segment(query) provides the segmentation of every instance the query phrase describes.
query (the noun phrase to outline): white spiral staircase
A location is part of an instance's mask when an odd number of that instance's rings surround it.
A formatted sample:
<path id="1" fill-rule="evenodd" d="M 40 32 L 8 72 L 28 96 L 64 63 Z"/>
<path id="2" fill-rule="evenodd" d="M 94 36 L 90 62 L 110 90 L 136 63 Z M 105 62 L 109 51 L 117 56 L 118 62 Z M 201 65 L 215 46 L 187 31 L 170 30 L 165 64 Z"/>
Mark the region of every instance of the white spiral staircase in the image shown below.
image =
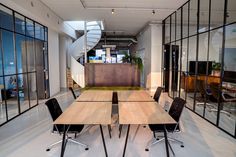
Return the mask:
<path id="1" fill-rule="evenodd" d="M 85 46 L 85 35 L 79 38 L 74 42 L 72 44 L 69 48 L 69 53 L 71 57 L 71 76 L 74 81 L 81 87 L 85 87 L 85 82 L 84 65 L 79 62 L 80 59 L 83 58 L 85 53 L 86 53 L 95 47 L 100 40 L 101 38 L 102 33 L 101 29 L 100 22 L 94 21 L 90 21 L 92 22 L 86 22 L 87 36 L 86 49 Z"/>

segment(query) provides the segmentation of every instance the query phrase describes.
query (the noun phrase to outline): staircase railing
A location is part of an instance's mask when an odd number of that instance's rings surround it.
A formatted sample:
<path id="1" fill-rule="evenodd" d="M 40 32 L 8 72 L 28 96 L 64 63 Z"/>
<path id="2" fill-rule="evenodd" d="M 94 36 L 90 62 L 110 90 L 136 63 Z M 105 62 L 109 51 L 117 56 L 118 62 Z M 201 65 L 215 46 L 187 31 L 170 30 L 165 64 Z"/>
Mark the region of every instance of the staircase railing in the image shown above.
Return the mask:
<path id="1" fill-rule="evenodd" d="M 69 49 L 69 53 L 71 57 L 71 76 L 74 81 L 81 87 L 85 87 L 85 83 L 84 64 L 84 54 L 86 53 L 95 47 L 100 40 L 101 38 L 102 33 L 100 23 L 96 21 L 92 21 L 90 22 L 86 22 L 87 38 L 86 42 L 87 40 L 86 49 L 84 43 L 85 35 L 84 35 L 76 40 L 77 41 L 73 42 Z"/>

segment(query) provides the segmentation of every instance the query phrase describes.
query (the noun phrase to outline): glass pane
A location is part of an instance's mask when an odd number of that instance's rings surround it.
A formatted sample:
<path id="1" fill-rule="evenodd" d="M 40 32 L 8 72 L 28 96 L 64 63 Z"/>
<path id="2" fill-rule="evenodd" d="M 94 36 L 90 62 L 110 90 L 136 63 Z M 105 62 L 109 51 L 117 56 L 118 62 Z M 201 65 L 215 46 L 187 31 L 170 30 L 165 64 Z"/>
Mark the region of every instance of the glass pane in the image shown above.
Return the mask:
<path id="1" fill-rule="evenodd" d="M 220 116 L 219 126 L 231 134 L 234 135 L 236 120 L 236 34 L 232 32 L 234 31 L 232 30 L 236 29 L 236 24 L 234 24 L 226 27 L 225 45 L 224 58 L 224 69 L 223 82 L 222 87 L 223 85 L 223 90 L 221 91 L 223 96 L 222 109 Z"/>
<path id="2" fill-rule="evenodd" d="M 218 95 L 220 95 L 219 90 L 220 79 L 221 67 L 222 50 L 223 30 L 221 29 L 217 29 L 215 30 L 210 32 L 209 54 L 209 63 L 211 63 L 212 64 L 211 75 L 209 75 L 207 79 L 207 83 L 206 87 L 208 88 L 208 93 L 209 93 L 213 96 L 210 96 L 208 100 L 208 104 L 205 110 L 205 118 L 212 122 L 212 123 L 216 124 L 218 108 Z"/>
<path id="3" fill-rule="evenodd" d="M 2 30 L 2 44 L 4 60 L 4 73 L 5 75 L 14 74 L 16 73 L 15 61 L 14 48 L 13 37 L 13 33 L 11 32 Z"/>
<path id="4" fill-rule="evenodd" d="M 182 32 L 183 30 L 183 38 L 188 36 L 188 7 L 189 3 L 188 3 L 184 5 L 183 8 L 183 14 L 182 12 L 183 16 L 183 25 L 182 28 L 183 26 Z"/>
<path id="5" fill-rule="evenodd" d="M 1 47 L 2 47 L 1 43 L 2 45 L 1 41 L 2 35 L 2 30 L 0 29 L 0 76 L 4 75 L 3 74 L 3 66 L 2 53 L 2 48 Z"/>
<path id="6" fill-rule="evenodd" d="M 15 13 L 15 31 L 18 33 L 25 34 L 25 17 L 19 14 Z"/>
<path id="7" fill-rule="evenodd" d="M 166 19 L 165 22 L 165 43 L 169 43 L 170 41 L 170 17 Z"/>
<path id="8" fill-rule="evenodd" d="M 190 36 L 196 34 L 197 32 L 197 10 L 198 0 L 191 0 L 190 3 L 190 12 L 189 19 L 190 17 L 189 22 L 189 34 Z"/>
<path id="9" fill-rule="evenodd" d="M 26 46 L 27 52 L 27 58 L 28 72 L 36 71 L 35 70 L 35 54 L 34 43 L 34 39 L 32 38 L 27 38 Z"/>
<path id="10" fill-rule="evenodd" d="M 206 94 L 207 89 L 206 87 L 206 83 L 207 77 L 209 72 L 207 72 L 208 62 L 207 63 L 208 53 L 208 33 L 204 33 L 199 35 L 199 44 L 198 48 L 199 48 L 198 54 L 197 73 L 196 88 L 195 111 L 199 114 L 203 116 L 204 111 L 205 101 L 208 97 Z M 211 75 L 211 72 L 210 73 Z"/>
<path id="11" fill-rule="evenodd" d="M 173 76 L 172 72 L 173 74 L 172 65 L 172 51 L 174 51 L 172 45 L 170 45 L 170 49 L 169 60 L 169 94 L 172 98 L 174 95 L 173 96 L 172 83 L 172 74 Z"/>
<path id="12" fill-rule="evenodd" d="M 6 109 L 5 100 L 4 102 L 5 98 L 4 100 L 5 96 L 4 92 L 5 94 L 4 90 L 5 92 L 4 88 L 4 84 L 3 77 L 0 77 L 0 92 L 1 90 L 0 97 L 0 103 L 1 107 L 0 108 L 0 124 L 1 124 L 5 122 L 6 122 L 7 118 L 6 117 Z"/>
<path id="13" fill-rule="evenodd" d="M 176 83 L 175 81 L 176 85 L 176 92 L 175 97 L 179 97 L 180 81 L 180 57 L 181 53 L 180 55 L 181 46 L 181 42 L 179 41 L 176 42 L 175 57 L 175 63 L 176 61 L 175 66 L 176 66 L 175 69 L 175 77 Z"/>
<path id="14" fill-rule="evenodd" d="M 177 14 L 176 27 L 176 40 L 177 40 L 181 38 L 181 9 L 179 9 L 178 11 L 177 9 Z"/>
<path id="15" fill-rule="evenodd" d="M 29 109 L 29 102 L 28 93 L 29 95 L 27 80 L 27 75 L 25 74 L 23 75 L 18 75 L 18 83 L 19 95 L 19 99 L 21 111 L 22 112 L 28 109 Z"/>
<path id="16" fill-rule="evenodd" d="M 228 23 L 236 22 L 236 1 L 234 0 L 228 0 L 227 13 L 227 17 L 226 15 L 227 19 L 226 18 L 227 22 Z"/>
<path id="17" fill-rule="evenodd" d="M 18 104 L 17 97 L 17 86 L 16 88 L 17 84 L 16 75 L 11 75 L 13 76 L 9 76 L 5 77 L 5 79 L 6 91 L 5 89 L 6 94 L 4 98 L 4 100 L 7 100 L 7 107 L 8 115 L 8 119 L 10 119 L 14 117 L 19 114 Z"/>
<path id="18" fill-rule="evenodd" d="M 45 36 L 44 34 L 45 38 L 45 41 L 49 40 L 48 39 L 48 29 L 49 28 L 45 27 Z"/>
<path id="19" fill-rule="evenodd" d="M 189 47 L 188 64 L 188 72 L 189 72 L 187 76 L 185 82 L 186 80 L 186 85 L 187 99 L 186 97 L 187 102 L 187 106 L 191 109 L 193 110 L 194 98 L 195 82 L 195 72 L 196 56 L 196 45 L 197 41 L 196 40 L 196 36 L 192 36 L 194 37 L 189 38 Z"/>
<path id="20" fill-rule="evenodd" d="M 172 45 L 171 56 L 171 92 L 173 97 L 177 97 L 178 95 L 178 85 L 179 79 L 178 74 L 179 76 L 178 72 L 179 68 L 179 56 L 180 42 L 176 42 L 176 43 Z"/>
<path id="21" fill-rule="evenodd" d="M 35 38 L 39 39 L 44 40 L 44 34 L 45 36 L 44 32 L 45 33 L 44 31 L 44 27 L 42 25 L 35 23 Z"/>
<path id="22" fill-rule="evenodd" d="M 211 29 L 214 28 L 218 27 L 223 25 L 224 15 L 224 0 L 211 0 Z"/>
<path id="23" fill-rule="evenodd" d="M 176 25 L 176 20 L 175 15 L 177 14 L 173 13 L 171 16 L 171 42 L 174 41 L 175 41 L 175 35 L 176 31 L 174 30 L 176 30 L 175 23 Z"/>
<path id="24" fill-rule="evenodd" d="M 26 46 L 26 40 L 25 36 L 24 36 L 17 34 L 16 35 L 16 41 L 15 39 L 16 46 L 17 62 L 18 73 L 27 72 L 26 65 L 26 49 L 25 44 Z"/>
<path id="25" fill-rule="evenodd" d="M 211 0 L 201 0 L 200 2 L 200 6 L 199 21 L 199 32 L 204 32 L 208 30 L 209 22 L 209 1 Z"/>
<path id="26" fill-rule="evenodd" d="M 36 74 L 34 73 L 29 73 L 28 76 L 29 89 L 30 101 L 30 105 L 31 107 L 37 105 L 37 97 L 36 82 Z"/>
<path id="27" fill-rule="evenodd" d="M 180 75 L 181 75 L 181 86 L 180 97 L 184 99 L 186 98 L 186 85 L 188 77 L 187 75 L 188 73 L 187 61 L 188 59 L 187 57 L 188 49 L 187 45 L 188 39 L 184 39 L 182 42 L 182 55 L 181 59 L 182 65 L 182 71 Z"/>
<path id="28" fill-rule="evenodd" d="M 34 25 L 32 20 L 26 18 L 26 35 L 29 36 L 34 37 Z"/>
<path id="29" fill-rule="evenodd" d="M 40 40 L 36 40 L 35 42 L 36 58 L 37 58 L 36 63 L 37 79 L 38 95 L 39 99 L 44 99 L 45 97 L 45 87 L 44 70 L 44 42 Z"/>
<path id="30" fill-rule="evenodd" d="M 13 14 L 11 10 L 7 8 L 3 7 L 5 6 L 0 5 L 0 27 L 3 28 L 10 30 L 13 30 L 13 16 L 12 16 Z"/>

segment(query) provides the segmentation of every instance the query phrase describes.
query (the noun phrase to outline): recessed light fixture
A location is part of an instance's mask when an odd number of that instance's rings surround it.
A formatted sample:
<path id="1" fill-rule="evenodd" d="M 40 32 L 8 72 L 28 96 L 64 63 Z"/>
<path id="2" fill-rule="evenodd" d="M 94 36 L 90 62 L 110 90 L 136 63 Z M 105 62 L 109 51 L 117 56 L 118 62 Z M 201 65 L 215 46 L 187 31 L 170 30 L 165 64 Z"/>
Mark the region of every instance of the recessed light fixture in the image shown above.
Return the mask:
<path id="1" fill-rule="evenodd" d="M 154 15 L 155 14 L 155 10 L 152 10 L 152 14 Z"/>
<path id="2" fill-rule="evenodd" d="M 115 12 L 115 10 L 113 8 L 111 13 L 114 14 Z"/>
<path id="3" fill-rule="evenodd" d="M 34 4 L 31 0 L 31 7 L 34 7 Z"/>

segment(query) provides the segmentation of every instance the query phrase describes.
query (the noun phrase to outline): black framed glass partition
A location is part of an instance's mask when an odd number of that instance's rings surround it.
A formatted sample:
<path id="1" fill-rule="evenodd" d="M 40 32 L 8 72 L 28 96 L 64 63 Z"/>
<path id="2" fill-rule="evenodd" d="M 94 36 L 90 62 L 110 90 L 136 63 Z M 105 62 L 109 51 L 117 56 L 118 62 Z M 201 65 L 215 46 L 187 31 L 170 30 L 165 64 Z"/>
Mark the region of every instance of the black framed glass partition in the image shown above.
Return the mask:
<path id="1" fill-rule="evenodd" d="M 163 22 L 164 41 L 163 64 L 168 63 L 167 69 L 162 72 L 164 77 L 163 86 L 168 88 L 169 96 L 173 98 L 179 96 L 187 101 L 186 107 L 211 123 L 215 125 L 227 133 L 235 138 L 236 136 L 236 51 L 236 2 L 233 0 L 189 0 L 176 11 L 167 17 Z"/>
<path id="2" fill-rule="evenodd" d="M 4 124 L 19 115 L 30 109 L 38 104 L 38 99 L 43 99 L 49 97 L 48 69 L 47 34 L 47 27 L 46 27 L 31 19 L 7 7 L 0 3 L 0 91 L 1 89 L 0 98 L 0 126 Z"/>

